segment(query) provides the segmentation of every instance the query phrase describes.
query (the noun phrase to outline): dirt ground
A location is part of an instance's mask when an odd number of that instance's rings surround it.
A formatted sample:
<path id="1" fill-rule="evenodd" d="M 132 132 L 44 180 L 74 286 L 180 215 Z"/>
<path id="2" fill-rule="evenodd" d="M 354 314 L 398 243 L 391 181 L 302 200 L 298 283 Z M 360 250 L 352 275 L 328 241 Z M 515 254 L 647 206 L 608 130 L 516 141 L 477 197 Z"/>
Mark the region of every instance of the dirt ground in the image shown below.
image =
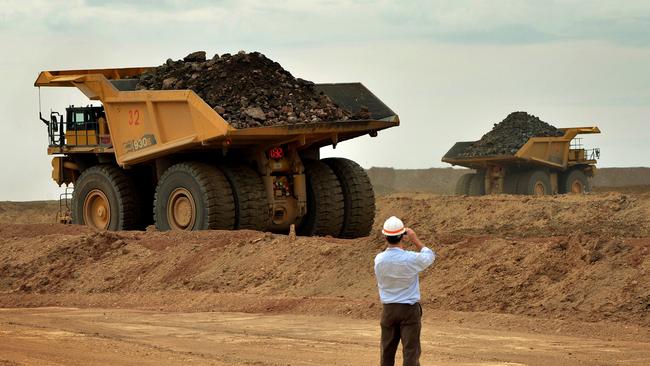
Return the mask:
<path id="1" fill-rule="evenodd" d="M 376 364 L 378 301 L 371 260 L 385 246 L 378 230 L 385 217 L 393 214 L 402 217 L 439 254 L 436 263 L 421 276 L 425 325 L 425 365 L 650 365 L 650 284 L 646 280 L 650 274 L 650 194 L 607 192 L 583 196 L 531 197 L 510 196 L 458 197 L 423 194 L 393 194 L 377 199 L 376 234 L 357 240 L 297 237 L 251 231 L 171 232 L 101 232 L 84 227 L 49 224 L 58 206 L 53 203 L 0 203 L 0 309 L 0 365 L 75 364 L 172 364 L 187 363 L 190 357 L 195 364 L 321 365 L 328 364 L 355 365 Z"/>
<path id="2" fill-rule="evenodd" d="M 206 312 L 202 313 L 176 313 L 118 309 L 35 308 L 31 309 L 0 309 L 0 365 L 195 365 L 374 365 L 378 363 L 377 340 L 379 335 L 376 321 L 320 316 Z M 634 339 L 628 327 L 613 324 L 606 326 L 609 335 L 605 337 L 566 335 L 564 329 L 575 329 L 579 324 L 558 322 L 556 331 L 539 331 L 525 318 L 487 314 L 460 314 L 437 312 L 424 317 L 422 338 L 423 352 L 422 365 L 435 365 L 646 365 L 650 357 L 650 343 Z"/>

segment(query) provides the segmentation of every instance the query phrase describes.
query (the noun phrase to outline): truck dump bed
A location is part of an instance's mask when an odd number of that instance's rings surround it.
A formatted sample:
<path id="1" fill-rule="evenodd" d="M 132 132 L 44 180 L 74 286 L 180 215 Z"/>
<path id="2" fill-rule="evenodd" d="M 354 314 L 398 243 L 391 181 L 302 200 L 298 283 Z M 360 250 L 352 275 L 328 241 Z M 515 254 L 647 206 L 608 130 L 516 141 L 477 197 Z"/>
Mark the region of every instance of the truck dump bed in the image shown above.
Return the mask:
<path id="1" fill-rule="evenodd" d="M 454 165 L 462 166 L 474 169 L 481 169 L 491 165 L 518 165 L 522 166 L 531 165 L 542 166 L 562 169 L 563 170 L 570 166 L 572 160 L 577 159 L 570 159 L 571 141 L 579 134 L 585 134 L 600 133 L 599 127 L 574 127 L 570 128 L 559 128 L 564 132 L 564 136 L 554 137 L 536 137 L 530 138 L 514 155 L 501 155 L 468 157 L 463 155 L 467 148 L 477 141 L 461 142 L 455 143 L 449 151 L 443 156 L 442 161 Z M 581 159 L 582 163 L 587 164 L 596 163 L 595 159 L 592 160 L 588 159 Z"/>
<path id="2" fill-rule="evenodd" d="M 337 104 L 353 113 L 358 112 L 362 107 L 367 108 L 371 118 L 367 119 L 280 125 L 276 126 L 235 129 L 192 90 L 134 90 L 137 83 L 135 78 L 149 68 L 124 68 L 120 69 L 103 69 L 41 72 L 34 86 L 55 86 L 76 87 L 92 100 L 100 100 L 104 106 L 111 138 L 110 144 L 96 147 L 67 147 L 51 148 L 50 153 L 64 153 L 84 149 L 94 152 L 114 152 L 118 163 L 124 167 L 183 150 L 198 148 L 256 148 L 294 142 L 303 147 L 334 145 L 341 141 L 368 134 L 375 136 L 379 130 L 399 125 L 399 117 L 361 83 L 318 84 L 314 87 L 328 96 Z"/>

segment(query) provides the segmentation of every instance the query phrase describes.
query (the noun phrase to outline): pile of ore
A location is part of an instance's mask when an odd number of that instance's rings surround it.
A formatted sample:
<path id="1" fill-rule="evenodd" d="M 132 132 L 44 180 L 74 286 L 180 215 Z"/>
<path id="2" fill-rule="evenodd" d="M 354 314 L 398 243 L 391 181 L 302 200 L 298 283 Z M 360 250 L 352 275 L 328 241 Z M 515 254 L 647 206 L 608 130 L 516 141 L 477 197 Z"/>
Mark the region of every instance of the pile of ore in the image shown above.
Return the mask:
<path id="1" fill-rule="evenodd" d="M 494 125 L 493 129 L 459 155 L 461 157 L 473 157 L 503 155 L 513 155 L 532 137 L 552 137 L 563 136 L 563 132 L 555 127 L 541 120 L 537 117 L 522 111 L 511 113 L 502 121 Z"/>
<path id="2" fill-rule="evenodd" d="M 165 64 L 147 71 L 140 76 L 136 89 L 190 89 L 195 92 L 235 128 L 242 128 L 326 121 L 333 121 L 364 118 L 360 116 L 354 116 L 348 111 L 339 107 L 327 96 L 316 92 L 313 83 L 299 78 L 295 78 L 279 64 L 257 52 L 247 53 L 243 51 L 233 55 L 228 54 L 216 55 L 208 61 L 205 52 L 199 50 L 178 61 L 167 60 Z"/>

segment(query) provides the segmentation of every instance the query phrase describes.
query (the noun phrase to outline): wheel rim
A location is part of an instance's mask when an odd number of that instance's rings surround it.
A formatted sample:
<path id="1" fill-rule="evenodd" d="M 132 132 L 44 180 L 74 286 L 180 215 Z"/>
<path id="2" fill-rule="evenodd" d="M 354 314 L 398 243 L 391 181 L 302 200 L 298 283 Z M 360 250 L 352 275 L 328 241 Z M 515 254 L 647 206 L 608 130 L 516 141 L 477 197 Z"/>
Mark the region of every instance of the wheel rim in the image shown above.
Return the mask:
<path id="1" fill-rule="evenodd" d="M 534 190 L 535 195 L 540 196 L 542 196 L 546 194 L 546 188 L 544 184 L 540 181 L 538 181 L 535 183 Z"/>
<path id="2" fill-rule="evenodd" d="M 101 190 L 95 189 L 88 193 L 84 201 L 83 215 L 85 224 L 100 229 L 107 229 L 110 223 L 111 217 L 110 203 L 106 195 Z"/>
<path id="3" fill-rule="evenodd" d="M 171 229 L 174 230 L 191 230 L 194 226 L 196 218 L 196 206 L 192 195 L 186 188 L 176 188 L 170 195 L 169 202 L 167 206 L 167 215 Z"/>
<path id="4" fill-rule="evenodd" d="M 571 185 L 571 192 L 575 194 L 580 194 L 584 192 L 584 187 L 582 183 L 578 180 L 574 180 Z"/>

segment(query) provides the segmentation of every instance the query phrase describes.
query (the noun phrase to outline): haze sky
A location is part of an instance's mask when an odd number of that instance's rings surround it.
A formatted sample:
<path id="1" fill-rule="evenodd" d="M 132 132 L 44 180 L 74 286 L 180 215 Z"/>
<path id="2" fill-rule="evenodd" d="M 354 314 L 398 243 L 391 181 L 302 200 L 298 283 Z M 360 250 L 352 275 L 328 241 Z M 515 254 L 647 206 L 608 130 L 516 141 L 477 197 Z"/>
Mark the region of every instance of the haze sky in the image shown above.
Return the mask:
<path id="1" fill-rule="evenodd" d="M 208 54 L 259 50 L 296 76 L 316 82 L 362 82 L 400 116 L 401 126 L 380 132 L 378 138 L 362 137 L 322 150 L 322 156 L 346 156 L 366 167 L 424 168 L 449 166 L 439 160 L 455 141 L 476 140 L 512 111 L 523 110 L 559 127 L 599 125 L 603 134 L 585 136 L 584 145 L 601 148 L 600 167 L 650 166 L 650 2 L 642 0 L 613 1 L 583 0 L 549 1 L 367 1 L 363 0 L 283 1 L 89 1 L 4 1 L 0 1 L 0 70 L 3 82 L 0 91 L 2 174 L 0 200 L 56 199 L 62 190 L 51 179 L 51 157 L 46 154 L 47 139 L 45 126 L 38 120 L 39 98 L 33 83 L 41 70 L 153 66 L 162 64 L 167 58 L 180 59 L 192 51 L 205 50 Z M 74 89 L 42 88 L 42 112 L 49 114 L 50 109 L 61 112 L 69 105 L 86 105 L 88 100 Z"/>

